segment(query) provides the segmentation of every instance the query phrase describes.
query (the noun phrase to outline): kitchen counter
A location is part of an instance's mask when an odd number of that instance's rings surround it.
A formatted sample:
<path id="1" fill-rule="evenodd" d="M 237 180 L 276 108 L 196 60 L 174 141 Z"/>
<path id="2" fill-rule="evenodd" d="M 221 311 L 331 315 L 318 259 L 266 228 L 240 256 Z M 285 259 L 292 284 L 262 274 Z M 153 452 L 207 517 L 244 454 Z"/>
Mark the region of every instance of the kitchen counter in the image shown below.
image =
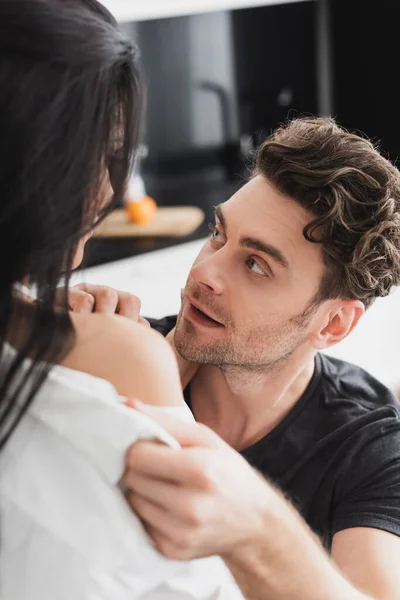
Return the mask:
<path id="1" fill-rule="evenodd" d="M 201 226 L 192 235 L 181 237 L 143 237 L 99 239 L 94 238 L 89 241 L 85 252 L 85 257 L 82 268 L 84 269 L 107 264 L 124 259 L 155 251 L 177 246 L 206 237 L 208 229 L 208 221 L 206 219 Z"/>
<path id="2" fill-rule="evenodd" d="M 164 237 L 100 238 L 92 238 L 87 245 L 83 267 L 88 268 L 142 254 L 201 239 L 208 235 L 208 225 L 213 219 L 214 207 L 225 201 L 241 187 L 247 177 L 245 172 L 240 173 L 232 180 L 228 180 L 220 168 L 208 168 L 210 169 L 184 175 L 171 177 L 146 174 L 145 179 L 147 193 L 154 198 L 159 206 L 178 206 L 189 205 L 201 207 L 205 214 L 205 219 L 198 229 L 188 236 L 182 237 Z"/>

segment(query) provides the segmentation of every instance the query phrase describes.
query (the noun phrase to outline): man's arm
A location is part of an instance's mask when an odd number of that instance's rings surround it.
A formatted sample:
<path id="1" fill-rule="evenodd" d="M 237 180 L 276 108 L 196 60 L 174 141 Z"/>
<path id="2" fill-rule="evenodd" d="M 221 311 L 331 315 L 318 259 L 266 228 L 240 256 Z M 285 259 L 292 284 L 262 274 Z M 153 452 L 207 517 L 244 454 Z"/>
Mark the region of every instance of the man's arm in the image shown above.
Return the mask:
<path id="1" fill-rule="evenodd" d="M 332 561 L 298 513 L 282 495 L 247 464 L 245 460 L 210 430 L 202 425 L 181 423 L 162 415 L 158 420 L 181 444 L 183 450 L 177 451 L 147 442 L 132 447 L 127 456 L 127 468 L 123 483 L 132 491 L 129 497 L 131 505 L 141 517 L 160 551 L 168 557 L 185 560 L 214 554 L 222 555 L 248 600 L 396 600 L 400 586 L 399 569 L 392 568 L 400 563 L 400 540 L 396 536 L 375 530 L 368 535 L 367 554 L 362 551 L 367 538 L 364 529 L 343 531 L 335 535 Z"/>
<path id="2" fill-rule="evenodd" d="M 392 600 L 400 597 L 400 537 L 379 529 L 358 527 L 341 531 L 333 537 L 332 556 L 339 569 L 361 590 L 365 590 L 372 598 L 380 600 Z"/>
<path id="3" fill-rule="evenodd" d="M 321 547 L 318 540 L 309 530 L 306 537 L 289 517 L 279 528 L 278 538 L 281 542 L 275 554 L 271 552 L 272 547 L 267 541 L 267 536 L 263 536 L 255 543 L 243 548 L 242 553 L 224 559 L 248 600 L 274 599 L 319 600 L 336 600 L 341 598 L 348 600 L 395 600 L 399 597 L 400 583 L 399 569 L 400 547 L 399 538 L 387 532 L 371 528 L 356 528 L 342 531 L 334 536 L 331 561 Z M 314 536 L 314 548 L 311 547 L 311 540 Z M 298 523 L 304 529 L 304 522 Z M 280 509 L 280 517 L 284 516 Z M 287 548 L 282 547 L 288 542 Z"/>
<path id="4" fill-rule="evenodd" d="M 332 600 L 395 600 L 396 596 L 366 595 L 349 582 L 329 558 L 316 537 L 309 529 L 292 507 L 282 498 L 276 503 L 275 516 L 266 515 L 265 528 L 259 535 L 242 548 L 225 557 L 225 562 L 235 578 L 245 597 L 250 600 Z"/>

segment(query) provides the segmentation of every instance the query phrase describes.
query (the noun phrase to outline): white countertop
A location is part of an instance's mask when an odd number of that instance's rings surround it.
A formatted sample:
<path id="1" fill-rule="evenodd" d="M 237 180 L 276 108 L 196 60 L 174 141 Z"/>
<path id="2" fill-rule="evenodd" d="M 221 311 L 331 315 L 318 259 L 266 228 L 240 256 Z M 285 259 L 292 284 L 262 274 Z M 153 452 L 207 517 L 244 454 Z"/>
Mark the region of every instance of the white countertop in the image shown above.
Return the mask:
<path id="1" fill-rule="evenodd" d="M 180 304 L 180 290 L 184 285 L 191 265 L 205 240 L 199 240 L 103 265 L 78 272 L 73 276 L 73 283 L 83 282 L 106 285 L 136 294 L 142 299 L 142 315 L 158 318 L 178 312 Z M 357 327 L 348 338 L 326 353 L 357 364 L 377 377 L 396 392 L 400 391 L 400 289 L 387 298 L 377 300 L 373 306 L 368 310 Z"/>

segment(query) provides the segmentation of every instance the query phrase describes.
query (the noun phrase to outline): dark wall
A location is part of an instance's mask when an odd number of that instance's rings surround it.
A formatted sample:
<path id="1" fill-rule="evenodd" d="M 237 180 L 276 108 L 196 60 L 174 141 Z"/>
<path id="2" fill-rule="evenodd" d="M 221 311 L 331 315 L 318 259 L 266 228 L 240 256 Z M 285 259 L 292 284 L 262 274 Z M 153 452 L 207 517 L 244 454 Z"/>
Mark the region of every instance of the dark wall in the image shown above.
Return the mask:
<path id="1" fill-rule="evenodd" d="M 400 38 L 399 33 L 400 9 L 398 0 L 331 0 L 330 4 L 332 32 L 333 70 L 333 104 L 335 116 L 347 128 L 360 130 L 377 141 L 381 140 L 381 146 L 393 161 L 400 157 L 400 95 L 399 88 Z"/>

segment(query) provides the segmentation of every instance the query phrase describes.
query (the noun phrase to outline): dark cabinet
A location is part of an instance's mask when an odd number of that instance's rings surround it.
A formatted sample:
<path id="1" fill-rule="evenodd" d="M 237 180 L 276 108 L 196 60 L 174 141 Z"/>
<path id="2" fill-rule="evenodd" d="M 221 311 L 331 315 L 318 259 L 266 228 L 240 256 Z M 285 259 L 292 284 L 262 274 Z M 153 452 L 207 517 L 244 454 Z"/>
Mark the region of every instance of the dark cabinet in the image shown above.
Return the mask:
<path id="1" fill-rule="evenodd" d="M 333 67 L 333 107 L 335 116 L 346 127 L 352 130 L 357 129 L 381 143 L 381 147 L 393 161 L 400 157 L 400 118 L 399 65 L 400 61 L 399 38 L 400 7 L 398 0 L 330 0 L 330 19 Z"/>
<path id="2" fill-rule="evenodd" d="M 242 133 L 256 134 L 256 143 L 290 115 L 318 112 L 316 49 L 316 2 L 308 1 L 232 11 L 232 26 L 236 81 L 240 128 Z"/>

